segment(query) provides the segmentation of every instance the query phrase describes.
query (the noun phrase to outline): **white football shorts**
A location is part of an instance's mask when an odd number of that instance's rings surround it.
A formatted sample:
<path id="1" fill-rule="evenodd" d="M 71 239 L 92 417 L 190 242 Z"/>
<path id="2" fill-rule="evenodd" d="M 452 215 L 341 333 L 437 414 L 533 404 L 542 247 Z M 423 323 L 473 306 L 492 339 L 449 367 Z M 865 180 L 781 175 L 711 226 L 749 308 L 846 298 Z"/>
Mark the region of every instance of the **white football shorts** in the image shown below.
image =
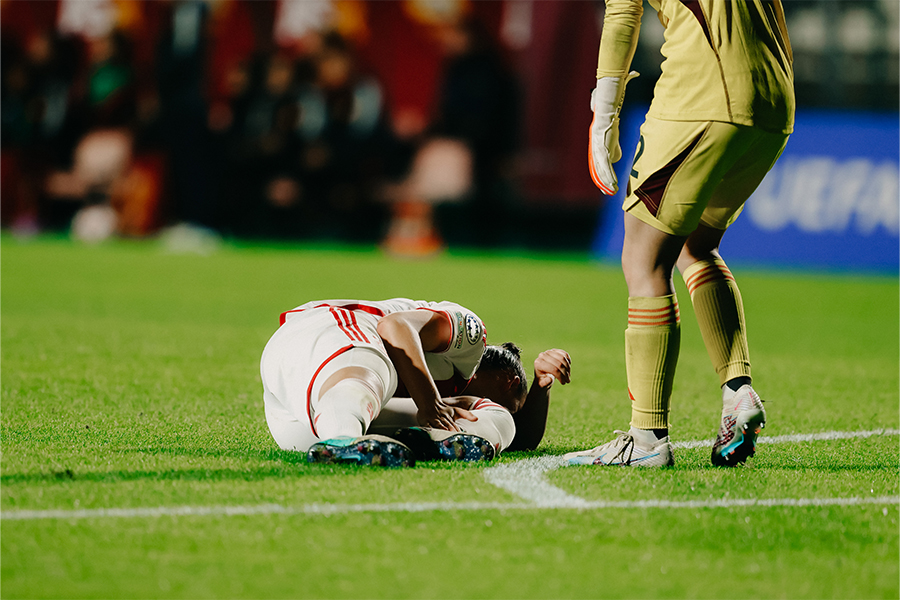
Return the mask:
<path id="1" fill-rule="evenodd" d="M 394 395 L 398 384 L 398 377 L 376 329 L 379 318 L 363 312 L 334 307 L 320 307 L 306 310 L 285 322 L 270 339 L 262 354 L 260 370 L 264 391 L 265 416 L 271 433 L 279 447 L 286 450 L 305 451 L 319 439 L 313 426 L 317 401 L 322 384 L 337 370 L 350 366 L 366 368 L 380 378 L 384 392 L 381 407 Z"/>

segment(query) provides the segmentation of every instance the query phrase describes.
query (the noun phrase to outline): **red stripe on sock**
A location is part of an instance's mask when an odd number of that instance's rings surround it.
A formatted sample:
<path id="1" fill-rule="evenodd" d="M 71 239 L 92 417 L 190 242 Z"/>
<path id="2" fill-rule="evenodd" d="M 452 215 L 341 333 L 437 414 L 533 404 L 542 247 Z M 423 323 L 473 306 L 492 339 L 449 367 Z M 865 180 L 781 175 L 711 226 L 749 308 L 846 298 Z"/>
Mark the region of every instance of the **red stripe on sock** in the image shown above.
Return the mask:
<path id="1" fill-rule="evenodd" d="M 711 265 L 695 273 L 687 279 L 686 284 L 690 293 L 693 293 L 699 286 L 712 281 L 721 280 L 726 280 L 735 281 L 733 275 L 727 267 L 716 265 Z"/>
<path id="2" fill-rule="evenodd" d="M 657 309 L 643 309 L 629 308 L 628 325 L 647 326 L 655 326 L 680 323 L 680 311 L 677 304 Z"/>

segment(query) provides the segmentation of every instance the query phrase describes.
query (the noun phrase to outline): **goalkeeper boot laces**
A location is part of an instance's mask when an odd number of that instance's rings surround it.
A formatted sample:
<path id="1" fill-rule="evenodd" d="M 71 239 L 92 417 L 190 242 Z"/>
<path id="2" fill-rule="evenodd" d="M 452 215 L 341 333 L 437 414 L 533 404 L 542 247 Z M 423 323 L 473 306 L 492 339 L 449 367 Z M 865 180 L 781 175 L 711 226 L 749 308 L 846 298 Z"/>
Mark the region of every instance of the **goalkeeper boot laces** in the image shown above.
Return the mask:
<path id="1" fill-rule="evenodd" d="M 609 442 L 589 450 L 569 453 L 564 456 L 570 465 L 628 466 L 637 467 L 661 467 L 674 465 L 674 460 L 668 436 L 658 440 L 652 445 L 642 443 L 626 431 L 616 430 L 617 437 Z"/>
<path id="2" fill-rule="evenodd" d="M 754 455 L 758 436 L 765 425 L 766 416 L 761 399 L 750 385 L 745 385 L 737 390 L 732 398 L 724 401 L 720 427 L 712 451 L 712 463 L 716 466 L 733 466 L 744 463 L 748 458 Z"/>
<path id="3" fill-rule="evenodd" d="M 456 432 L 427 428 L 413 427 L 398 430 L 391 436 L 411 448 L 418 460 L 442 460 L 472 462 L 477 461 L 491 461 L 499 451 L 489 441 L 479 436 L 462 432 Z"/>
<path id="4" fill-rule="evenodd" d="M 389 437 L 378 435 L 366 435 L 358 438 L 346 437 L 334 438 L 319 442 L 310 447 L 307 453 L 307 459 L 309 463 L 333 464 L 346 463 L 372 466 L 393 467 L 400 467 L 413 466 L 415 462 L 415 455 L 406 445 Z"/>

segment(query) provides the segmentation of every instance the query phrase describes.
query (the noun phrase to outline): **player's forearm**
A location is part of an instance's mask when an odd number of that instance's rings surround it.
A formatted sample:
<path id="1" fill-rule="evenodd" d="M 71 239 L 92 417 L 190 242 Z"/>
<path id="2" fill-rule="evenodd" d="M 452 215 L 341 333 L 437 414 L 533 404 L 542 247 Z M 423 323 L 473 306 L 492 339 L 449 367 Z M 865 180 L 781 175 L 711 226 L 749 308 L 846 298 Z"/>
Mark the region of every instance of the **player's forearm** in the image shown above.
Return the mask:
<path id="1" fill-rule="evenodd" d="M 510 451 L 534 450 L 540 443 L 545 432 L 549 408 L 550 388 L 541 387 L 535 380 L 532 384 L 523 407 L 513 414 L 516 428 L 515 438 L 506 450 Z"/>
<path id="2" fill-rule="evenodd" d="M 419 333 L 407 323 L 402 321 L 391 321 L 383 320 L 378 327 L 378 331 L 384 343 L 387 353 L 407 391 L 416 404 L 420 409 L 427 406 L 433 407 L 439 400 L 440 396 L 436 385 L 428 370 Z"/>
<path id="3" fill-rule="evenodd" d="M 607 0 L 598 58 L 597 78 L 606 77 L 623 77 L 629 72 L 632 60 L 637 46 L 640 28 L 640 22 L 643 10 L 643 4 L 641 0 Z"/>

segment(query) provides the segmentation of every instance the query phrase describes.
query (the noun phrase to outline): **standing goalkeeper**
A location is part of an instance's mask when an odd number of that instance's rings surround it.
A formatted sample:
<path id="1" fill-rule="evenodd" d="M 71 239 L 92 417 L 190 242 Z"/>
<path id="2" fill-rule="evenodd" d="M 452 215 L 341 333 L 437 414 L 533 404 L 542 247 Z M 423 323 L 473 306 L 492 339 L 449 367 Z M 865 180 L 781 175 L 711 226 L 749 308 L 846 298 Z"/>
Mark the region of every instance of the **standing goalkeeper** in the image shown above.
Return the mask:
<path id="1" fill-rule="evenodd" d="M 736 281 L 718 251 L 724 233 L 781 153 L 793 128 L 794 106 L 792 54 L 780 0 L 650 0 L 666 30 L 661 52 L 665 58 L 638 144 L 624 204 L 625 232 L 622 265 L 628 289 L 628 325 L 625 334 L 627 384 L 632 407 L 631 429 L 595 449 L 566 455 L 572 464 L 664 466 L 674 464 L 668 434 L 670 398 L 680 345 L 680 318 L 672 278 L 676 266 L 686 283 L 707 350 L 721 382 L 723 407 L 721 424 L 711 458 L 715 465 L 728 466 L 741 463 L 754 453 L 757 435 L 766 422 L 761 400 L 752 387 L 743 305 Z M 607 0 L 598 61 L 597 83 L 590 102 L 594 115 L 590 130 L 589 161 L 593 181 L 606 194 L 613 195 L 619 187 L 611 164 L 619 159 L 618 120 L 627 81 L 638 73 L 628 73 L 639 36 L 642 0 Z"/>

